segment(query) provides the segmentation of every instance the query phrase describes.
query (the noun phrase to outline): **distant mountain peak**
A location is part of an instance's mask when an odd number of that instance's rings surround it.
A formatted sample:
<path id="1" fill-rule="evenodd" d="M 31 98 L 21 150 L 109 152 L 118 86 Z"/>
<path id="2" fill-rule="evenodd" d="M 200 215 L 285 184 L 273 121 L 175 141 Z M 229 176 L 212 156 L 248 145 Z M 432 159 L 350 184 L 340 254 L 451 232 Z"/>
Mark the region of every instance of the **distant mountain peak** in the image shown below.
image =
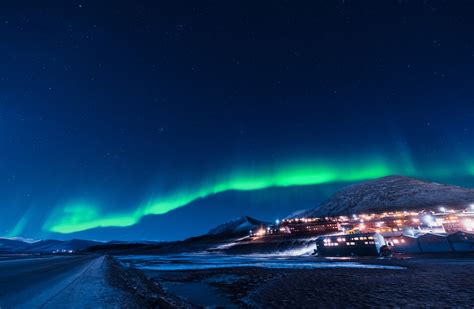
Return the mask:
<path id="1" fill-rule="evenodd" d="M 21 240 L 15 240 L 4 238 L 0 238 L 0 252 L 10 252 L 33 253 L 49 253 L 57 251 L 67 250 L 78 251 L 83 250 L 91 246 L 101 244 L 100 242 L 92 241 L 89 240 L 73 239 L 65 241 L 49 239 L 45 240 L 41 240 L 31 243 L 26 242 Z"/>
<path id="2" fill-rule="evenodd" d="M 269 223 L 258 220 L 248 216 L 243 216 L 236 219 L 230 221 L 226 223 L 220 225 L 210 230 L 207 234 L 210 235 L 218 235 L 237 234 L 248 233 L 250 229 L 259 226 L 264 225 L 268 225 Z"/>
<path id="3" fill-rule="evenodd" d="M 294 211 L 285 217 L 284 219 L 298 218 L 299 217 L 303 214 L 307 212 L 309 210 L 307 209 L 302 209 Z"/>
<path id="4" fill-rule="evenodd" d="M 355 184 L 342 189 L 337 192 L 318 207 L 307 211 L 297 216 L 300 217 L 318 217 L 334 215 L 346 215 L 371 211 L 376 212 L 390 210 L 395 210 L 435 208 L 441 206 L 447 206 L 453 208 L 464 208 L 469 204 L 474 202 L 474 190 L 451 185 L 441 184 L 398 175 L 392 175 Z"/>

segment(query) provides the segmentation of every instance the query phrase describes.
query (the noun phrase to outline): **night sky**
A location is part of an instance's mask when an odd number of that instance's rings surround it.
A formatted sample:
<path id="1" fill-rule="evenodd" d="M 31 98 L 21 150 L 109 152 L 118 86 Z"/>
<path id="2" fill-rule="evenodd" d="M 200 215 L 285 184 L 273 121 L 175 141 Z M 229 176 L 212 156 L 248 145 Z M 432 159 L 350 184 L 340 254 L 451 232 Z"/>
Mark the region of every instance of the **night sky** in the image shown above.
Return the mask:
<path id="1" fill-rule="evenodd" d="M 1 197 L 0 236 L 35 238 L 147 239 L 171 240 L 203 233 L 215 225 L 247 214 L 270 222 L 298 209 L 315 207 L 337 189 L 354 182 L 394 174 L 399 174 L 474 188 L 474 1 L 339 1 L 41 1 L 1 3 L 0 15 L 0 191 Z"/>

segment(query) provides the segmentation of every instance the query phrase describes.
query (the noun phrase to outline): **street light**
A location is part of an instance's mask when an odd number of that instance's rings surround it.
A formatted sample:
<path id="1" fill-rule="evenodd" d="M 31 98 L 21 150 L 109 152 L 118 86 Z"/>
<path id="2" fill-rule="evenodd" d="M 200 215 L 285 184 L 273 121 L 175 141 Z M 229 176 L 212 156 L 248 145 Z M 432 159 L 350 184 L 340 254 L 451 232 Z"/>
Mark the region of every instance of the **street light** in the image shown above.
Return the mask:
<path id="1" fill-rule="evenodd" d="M 434 221 L 433 217 L 431 215 L 427 215 L 423 217 L 423 221 L 427 224 L 428 224 L 430 228 L 431 228 Z"/>

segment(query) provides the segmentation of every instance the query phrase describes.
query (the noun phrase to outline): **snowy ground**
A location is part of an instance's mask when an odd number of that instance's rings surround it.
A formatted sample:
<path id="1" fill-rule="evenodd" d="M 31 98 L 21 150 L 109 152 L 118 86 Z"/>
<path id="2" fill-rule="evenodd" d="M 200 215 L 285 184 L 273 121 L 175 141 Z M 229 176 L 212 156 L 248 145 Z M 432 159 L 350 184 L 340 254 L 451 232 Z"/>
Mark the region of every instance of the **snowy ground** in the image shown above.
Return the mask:
<path id="1" fill-rule="evenodd" d="M 473 288 L 474 258 L 468 255 L 439 255 L 405 256 L 383 259 L 374 257 L 325 259 L 305 256 L 301 257 L 273 255 L 229 256 L 206 254 L 196 254 L 167 256 L 129 256 L 117 257 L 124 266 L 141 270 L 151 279 L 158 283 L 170 297 L 176 297 L 195 305 L 205 307 L 219 306 L 227 308 L 338 308 L 396 307 L 471 308 L 474 303 Z"/>
<path id="2" fill-rule="evenodd" d="M 103 256 L 57 256 L 53 257 L 18 259 L 0 261 L 0 308 L 117 308 L 126 307 L 134 302 L 131 296 L 120 289 L 110 285 L 107 279 L 107 272 L 108 266 Z"/>

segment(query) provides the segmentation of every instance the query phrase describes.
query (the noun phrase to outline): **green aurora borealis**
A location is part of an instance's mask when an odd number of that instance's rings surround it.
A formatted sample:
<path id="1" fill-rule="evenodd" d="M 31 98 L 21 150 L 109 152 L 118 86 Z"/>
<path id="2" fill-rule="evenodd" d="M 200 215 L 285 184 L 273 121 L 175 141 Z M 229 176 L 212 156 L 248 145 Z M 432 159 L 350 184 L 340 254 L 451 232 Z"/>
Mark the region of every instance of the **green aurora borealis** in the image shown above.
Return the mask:
<path id="1" fill-rule="evenodd" d="M 2 13 L 4 38 L 0 114 L 0 190 L 1 196 L 0 237 L 19 237 L 32 240 L 47 239 L 142 240 L 171 241 L 199 235 L 220 224 L 245 215 L 271 222 L 298 210 L 316 207 L 338 190 L 352 183 L 394 174 L 474 189 L 474 115 L 472 3 L 390 1 L 369 6 L 351 1 L 313 2 L 309 5 L 295 5 L 289 1 L 232 5 L 225 1 L 186 4 L 171 2 L 114 2 L 114 9 L 99 1 L 88 1 L 87 5 L 64 1 L 59 5 L 9 5 Z"/>
<path id="2" fill-rule="evenodd" d="M 233 190 L 238 191 L 244 191 L 259 190 L 274 187 L 305 186 L 339 182 L 355 182 L 395 174 L 413 175 L 417 174 L 410 164 L 398 165 L 389 163 L 377 157 L 372 157 L 364 160 L 356 160 L 349 162 L 304 161 L 284 165 L 271 169 L 257 171 L 239 170 L 225 177 L 221 177 L 218 181 L 204 182 L 194 187 L 188 187 L 150 200 L 129 211 L 120 211 L 114 212 L 91 202 L 81 200 L 58 207 L 49 218 L 43 227 L 46 231 L 65 234 L 82 231 L 99 227 L 126 227 L 138 223 L 142 217 L 149 215 L 159 215 L 187 205 L 198 199 Z"/>

